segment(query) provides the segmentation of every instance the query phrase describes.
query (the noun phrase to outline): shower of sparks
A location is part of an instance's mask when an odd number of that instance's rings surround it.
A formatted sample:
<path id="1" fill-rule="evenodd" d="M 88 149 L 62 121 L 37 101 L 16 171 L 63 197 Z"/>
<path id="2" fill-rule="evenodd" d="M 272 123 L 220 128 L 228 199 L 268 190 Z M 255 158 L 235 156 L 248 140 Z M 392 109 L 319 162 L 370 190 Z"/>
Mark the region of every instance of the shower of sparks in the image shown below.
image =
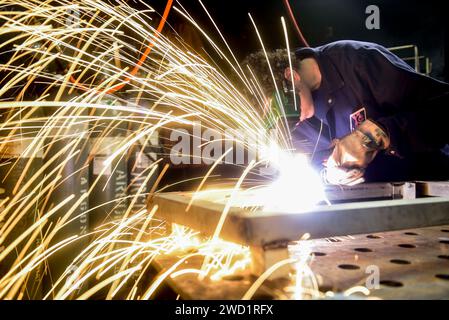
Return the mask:
<path id="1" fill-rule="evenodd" d="M 36 285 L 45 299 L 88 299 L 101 292 L 106 298 L 151 299 L 164 279 L 190 273 L 216 280 L 247 268 L 250 262 L 250 249 L 219 240 L 220 223 L 212 239 L 202 239 L 195 232 L 179 226 L 170 227 L 153 217 L 158 208 L 136 210 L 137 204 L 149 195 L 144 186 L 154 181 L 151 192 L 156 191 L 166 169 L 158 159 L 135 178 L 143 183 L 136 192 L 89 209 L 84 206 L 97 187 L 104 191 L 110 181 L 108 170 L 116 171 L 118 161 L 128 157 L 131 149 L 137 148 L 142 155 L 146 144 L 162 129 L 193 125 L 195 121 L 201 121 L 202 126 L 221 132 L 224 138 L 235 141 L 251 152 L 257 152 L 253 143 L 264 129 L 264 98 L 254 74 L 246 75 L 215 23 L 227 53 L 194 21 L 180 3 L 173 8 L 199 31 L 239 80 L 237 85 L 215 67 L 213 62 L 188 48 L 187 44 L 169 39 L 161 33 L 162 23 L 156 29 L 153 20 L 161 19 L 147 3 L 139 2 L 146 10 L 135 10 L 123 1 L 115 1 L 115 5 L 99 0 L 0 0 L 0 69 L 2 74 L 0 92 L 0 153 L 5 181 L 11 177 L 14 166 L 22 165 L 9 191 L 0 201 L 0 299 L 38 298 Z M 284 183 L 285 173 L 295 170 L 295 196 L 290 199 L 288 210 L 309 208 L 324 199 L 319 179 L 312 172 L 304 158 L 292 155 L 289 134 L 285 124 L 281 122 L 276 136 L 266 134 L 265 150 L 276 149 L 276 158 L 266 151 L 257 162 L 252 162 L 231 192 L 234 196 L 250 171 L 271 163 L 281 171 L 280 181 L 267 188 L 280 194 L 286 189 L 293 191 L 291 179 Z M 123 216 L 112 219 L 91 231 L 83 230 L 76 236 L 64 237 L 64 230 L 76 221 L 84 219 L 95 210 L 110 206 L 117 207 L 123 204 L 127 206 Z M 97 176 L 80 194 L 63 189 L 64 199 L 57 196 L 67 181 L 88 170 L 95 153 L 105 156 Z M 156 256 L 174 253 L 179 257 L 179 261 L 148 284 L 145 275 Z M 53 277 L 49 261 L 66 248 L 81 248 L 59 277 Z M 178 269 L 179 264 L 193 256 L 204 257 L 202 269 Z M 304 259 L 284 262 L 296 264 L 299 288 L 305 277 L 314 278 L 311 272 L 302 271 L 306 264 Z M 260 105 L 252 105 L 240 90 L 242 86 L 253 95 Z M 263 203 L 268 209 L 279 209 L 279 198 L 271 196 L 275 203 Z M 199 192 L 213 172 L 215 164 L 200 183 Z M 222 221 L 233 202 L 232 196 L 223 213 Z M 171 229 L 170 235 L 158 236 L 164 229 Z M 43 286 L 43 277 L 50 278 L 50 286 Z M 27 220 L 33 220 L 24 231 L 22 226 Z M 170 10 L 173 1 L 168 1 L 165 13 Z M 253 296 L 255 286 L 244 297 Z M 294 297 L 301 298 L 301 288 Z M 303 189 L 308 192 L 299 200 Z M 255 200 L 264 198 L 256 193 Z M 213 19 L 201 3 L 208 17 Z"/>

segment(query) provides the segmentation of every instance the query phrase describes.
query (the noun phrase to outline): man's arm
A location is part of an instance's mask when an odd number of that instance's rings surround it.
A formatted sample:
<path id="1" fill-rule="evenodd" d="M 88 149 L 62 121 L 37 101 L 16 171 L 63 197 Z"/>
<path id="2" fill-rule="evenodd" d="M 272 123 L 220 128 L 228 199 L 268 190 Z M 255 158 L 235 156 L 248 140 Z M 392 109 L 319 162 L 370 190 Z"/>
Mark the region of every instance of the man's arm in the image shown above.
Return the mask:
<path id="1" fill-rule="evenodd" d="M 417 73 L 397 57 L 384 48 L 379 46 L 359 48 L 356 56 L 360 57 L 355 65 L 355 89 L 361 96 L 361 100 L 367 100 L 375 103 L 385 116 L 373 119 L 378 124 L 386 131 L 390 138 L 390 146 L 388 153 L 393 154 L 404 155 L 410 152 L 418 152 L 436 148 L 444 143 L 444 137 L 448 131 L 444 126 L 448 119 L 449 101 L 449 85 L 426 76 Z"/>
<path id="2" fill-rule="evenodd" d="M 374 158 L 379 151 L 386 150 L 389 154 L 406 156 L 411 153 L 439 150 L 447 141 L 449 136 L 449 131 L 445 126 L 448 118 L 449 102 L 449 85 L 434 79 L 418 74 L 401 60 L 383 47 L 373 44 L 348 42 L 348 45 L 341 46 L 332 53 L 336 55 L 334 61 L 342 61 L 340 68 L 354 71 L 346 74 L 345 84 L 350 86 L 360 102 L 371 109 L 368 120 L 363 123 L 352 133 L 340 139 L 336 139 L 334 150 L 327 163 L 326 176 L 327 180 L 334 184 L 355 184 L 361 182 L 364 170 Z"/>

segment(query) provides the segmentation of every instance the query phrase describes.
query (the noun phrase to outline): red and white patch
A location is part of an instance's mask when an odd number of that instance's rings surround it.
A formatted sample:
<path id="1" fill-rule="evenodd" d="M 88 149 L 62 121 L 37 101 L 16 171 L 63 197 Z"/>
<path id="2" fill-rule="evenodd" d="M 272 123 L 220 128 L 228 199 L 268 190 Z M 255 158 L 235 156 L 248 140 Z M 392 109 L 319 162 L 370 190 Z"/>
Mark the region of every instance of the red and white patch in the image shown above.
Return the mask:
<path id="1" fill-rule="evenodd" d="M 349 116 L 351 132 L 352 132 L 362 123 L 367 119 L 366 113 L 366 109 L 364 107 L 353 113 Z"/>

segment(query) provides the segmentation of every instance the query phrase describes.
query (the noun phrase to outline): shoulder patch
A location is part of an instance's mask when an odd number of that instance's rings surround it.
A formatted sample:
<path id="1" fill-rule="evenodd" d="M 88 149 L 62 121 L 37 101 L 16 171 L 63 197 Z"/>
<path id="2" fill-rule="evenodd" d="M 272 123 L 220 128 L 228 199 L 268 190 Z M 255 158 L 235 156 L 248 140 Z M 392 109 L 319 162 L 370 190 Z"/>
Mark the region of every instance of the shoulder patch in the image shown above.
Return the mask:
<path id="1" fill-rule="evenodd" d="M 351 114 L 350 114 L 349 118 L 350 124 L 351 133 L 352 132 L 362 123 L 367 119 L 366 110 L 363 106 L 362 108 Z"/>

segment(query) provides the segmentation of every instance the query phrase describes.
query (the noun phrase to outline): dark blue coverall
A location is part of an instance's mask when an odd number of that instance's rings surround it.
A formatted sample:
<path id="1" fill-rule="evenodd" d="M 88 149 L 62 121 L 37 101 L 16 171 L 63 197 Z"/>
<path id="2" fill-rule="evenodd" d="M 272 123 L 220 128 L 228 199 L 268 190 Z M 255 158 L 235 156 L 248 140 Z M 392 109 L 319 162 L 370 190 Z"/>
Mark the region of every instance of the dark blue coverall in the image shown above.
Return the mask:
<path id="1" fill-rule="evenodd" d="M 446 151 L 449 140 L 449 84 L 440 81 L 418 73 L 397 56 L 378 44 L 355 41 L 339 41 L 315 48 L 301 48 L 296 51 L 297 58 L 302 59 L 313 56 L 318 63 L 322 77 L 321 86 L 312 93 L 315 109 L 315 116 L 298 124 L 293 133 L 294 143 L 298 150 L 305 152 L 314 152 L 314 163 L 320 164 L 329 156 L 331 143 L 334 138 L 341 138 L 350 133 L 362 122 L 367 119 L 373 120 L 389 134 L 391 142 L 390 148 L 384 152 L 379 153 L 364 175 L 367 181 L 392 181 L 416 179 L 449 179 L 449 156 Z"/>

